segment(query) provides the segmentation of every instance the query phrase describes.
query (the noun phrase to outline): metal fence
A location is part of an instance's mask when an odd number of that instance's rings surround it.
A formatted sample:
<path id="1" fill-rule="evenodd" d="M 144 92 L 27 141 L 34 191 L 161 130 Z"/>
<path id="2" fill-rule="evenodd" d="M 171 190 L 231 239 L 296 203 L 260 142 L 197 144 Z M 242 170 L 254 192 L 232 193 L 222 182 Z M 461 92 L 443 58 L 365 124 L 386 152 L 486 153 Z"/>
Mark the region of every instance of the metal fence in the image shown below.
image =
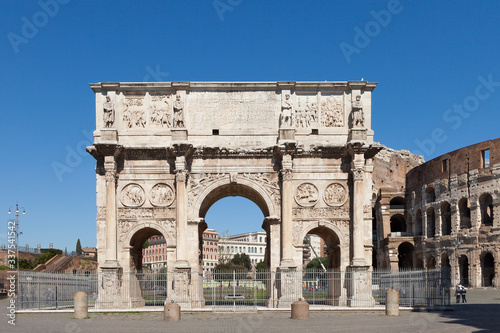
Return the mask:
<path id="1" fill-rule="evenodd" d="M 89 307 L 97 309 L 139 309 L 149 307 L 162 307 L 166 301 L 180 303 L 183 309 L 210 308 L 215 311 L 254 311 L 262 307 L 274 308 L 281 307 L 290 307 L 291 303 L 299 299 L 305 300 L 315 307 L 349 306 L 354 307 L 369 307 L 385 305 L 385 296 L 387 289 L 394 288 L 400 290 L 400 306 L 433 306 L 450 304 L 450 287 L 445 274 L 440 270 L 396 272 L 380 271 L 369 271 L 363 272 L 330 270 L 326 271 L 308 271 L 212 272 L 208 278 L 196 273 L 184 272 L 129 273 L 110 274 L 106 273 L 82 275 L 61 274 L 26 271 L 19 272 L 18 309 L 64 309 L 73 307 L 74 294 L 79 291 L 87 292 Z"/>

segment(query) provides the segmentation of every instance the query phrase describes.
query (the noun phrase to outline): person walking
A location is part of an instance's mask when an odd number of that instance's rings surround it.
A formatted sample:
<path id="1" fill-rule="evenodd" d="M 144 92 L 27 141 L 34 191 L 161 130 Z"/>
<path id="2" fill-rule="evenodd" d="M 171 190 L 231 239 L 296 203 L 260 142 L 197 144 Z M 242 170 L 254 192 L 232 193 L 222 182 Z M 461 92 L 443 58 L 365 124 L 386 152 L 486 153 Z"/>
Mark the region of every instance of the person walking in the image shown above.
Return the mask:
<path id="1" fill-rule="evenodd" d="M 461 289 L 461 285 L 459 285 L 461 284 L 457 285 L 455 292 L 456 298 L 456 303 L 460 303 Z"/>
<path id="2" fill-rule="evenodd" d="M 467 303 L 466 297 L 466 293 L 467 291 L 465 287 L 463 286 L 461 286 L 461 293 L 462 299 L 462 303 Z"/>

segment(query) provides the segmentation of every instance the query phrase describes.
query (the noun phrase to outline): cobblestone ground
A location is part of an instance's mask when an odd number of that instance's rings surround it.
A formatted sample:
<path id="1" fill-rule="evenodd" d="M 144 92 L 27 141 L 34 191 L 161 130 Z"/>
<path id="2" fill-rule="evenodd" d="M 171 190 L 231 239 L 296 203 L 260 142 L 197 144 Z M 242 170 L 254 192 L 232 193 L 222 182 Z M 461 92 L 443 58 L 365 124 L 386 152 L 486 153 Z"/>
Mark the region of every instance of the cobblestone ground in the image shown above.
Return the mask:
<path id="1" fill-rule="evenodd" d="M 183 313 L 181 322 L 163 322 L 163 313 L 90 313 L 90 318 L 82 320 L 72 319 L 73 313 L 47 314 L 17 314 L 15 327 L 8 324 L 7 310 L 8 300 L 0 301 L 2 317 L 0 324 L 0 332 L 148 332 L 206 332 L 210 333 L 235 332 L 319 332 L 382 332 L 386 333 L 399 332 L 500 332 L 500 290 L 488 289 L 469 290 L 467 295 L 468 303 L 452 304 L 454 311 L 434 312 L 401 312 L 400 317 L 386 317 L 383 312 L 312 312 L 309 320 L 290 320 L 290 312 L 248 314 L 238 313 Z"/>

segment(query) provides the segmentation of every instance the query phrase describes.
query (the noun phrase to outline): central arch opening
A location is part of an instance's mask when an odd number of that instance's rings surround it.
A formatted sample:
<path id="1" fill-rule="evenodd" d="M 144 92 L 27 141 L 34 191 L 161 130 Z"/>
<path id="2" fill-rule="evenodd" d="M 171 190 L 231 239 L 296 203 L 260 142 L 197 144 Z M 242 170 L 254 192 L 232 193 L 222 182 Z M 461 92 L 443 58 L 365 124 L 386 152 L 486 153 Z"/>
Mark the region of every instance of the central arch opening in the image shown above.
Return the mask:
<path id="1" fill-rule="evenodd" d="M 205 223 L 201 224 L 199 230 L 200 242 L 199 246 L 200 262 L 203 272 L 205 304 L 215 306 L 236 306 L 243 307 L 255 304 L 263 306 L 268 298 L 267 291 L 270 290 L 267 275 L 262 272 L 269 267 L 269 250 L 268 246 L 269 230 L 263 230 L 264 217 L 269 213 L 266 203 L 258 193 L 252 189 L 245 186 L 235 186 L 231 184 L 220 188 L 212 192 L 201 205 L 200 216 L 204 217 Z"/>
<path id="2" fill-rule="evenodd" d="M 267 232 L 262 228 L 264 215 L 261 209 L 252 200 L 239 196 L 232 196 L 220 199 L 210 206 L 205 217 L 205 221 L 207 229 L 201 230 L 203 239 L 200 250 L 203 263 L 203 269 L 206 275 L 217 268 L 230 267 L 232 263 L 234 266 L 241 266 L 252 272 L 260 262 L 266 263 Z"/>

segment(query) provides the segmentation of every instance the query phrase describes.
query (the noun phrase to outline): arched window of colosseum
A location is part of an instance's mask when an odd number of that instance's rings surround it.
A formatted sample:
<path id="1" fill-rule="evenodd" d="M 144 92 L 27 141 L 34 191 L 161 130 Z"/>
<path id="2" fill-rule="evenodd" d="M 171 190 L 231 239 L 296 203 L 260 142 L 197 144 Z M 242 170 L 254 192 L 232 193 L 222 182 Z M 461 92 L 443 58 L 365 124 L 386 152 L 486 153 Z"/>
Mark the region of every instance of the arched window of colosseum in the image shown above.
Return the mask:
<path id="1" fill-rule="evenodd" d="M 429 185 L 426 189 L 426 203 L 431 203 L 435 201 L 435 192 L 434 187 Z"/>
<path id="2" fill-rule="evenodd" d="M 415 232 L 416 236 L 420 236 L 423 235 L 422 215 L 422 212 L 419 208 L 416 213 L 416 228 Z"/>
<path id="3" fill-rule="evenodd" d="M 427 237 L 434 237 L 435 235 L 435 213 L 434 208 L 430 207 L 431 208 L 428 208 L 426 212 L 427 216 Z"/>
<path id="4" fill-rule="evenodd" d="M 482 281 L 481 285 L 484 287 L 489 287 L 493 286 L 493 279 L 495 275 L 494 259 L 493 255 L 489 252 L 488 252 L 481 254 L 481 267 L 482 273 L 481 275 Z"/>
<path id="5" fill-rule="evenodd" d="M 485 226 L 492 226 L 493 224 L 493 200 L 491 195 L 487 193 L 484 193 L 480 198 L 480 202 L 481 220 L 481 224 Z"/>
<path id="6" fill-rule="evenodd" d="M 406 224 L 404 216 L 400 214 L 396 214 L 392 216 L 391 215 L 390 221 L 391 233 L 394 232 L 406 232 Z"/>
<path id="7" fill-rule="evenodd" d="M 415 250 L 414 245 L 408 242 L 404 242 L 398 246 L 398 266 L 400 270 L 405 270 L 414 268 L 413 267 L 413 257 Z"/>
<path id="8" fill-rule="evenodd" d="M 469 201 L 467 198 L 463 198 L 458 202 L 459 207 L 460 221 L 460 227 L 463 228 L 471 228 L 471 213 L 469 205 Z"/>
<path id="9" fill-rule="evenodd" d="M 390 202 L 390 209 L 404 209 L 404 207 L 405 201 L 403 197 L 394 197 Z"/>
<path id="10" fill-rule="evenodd" d="M 427 269 L 435 269 L 436 267 L 436 261 L 434 257 L 432 256 L 431 255 L 428 259 L 427 264 Z"/>
<path id="11" fill-rule="evenodd" d="M 441 208 L 441 213 L 442 231 L 442 235 L 450 235 L 451 233 L 451 225 L 452 227 L 451 218 L 451 207 L 449 203 L 445 201 L 445 202 L 442 203 Z"/>

